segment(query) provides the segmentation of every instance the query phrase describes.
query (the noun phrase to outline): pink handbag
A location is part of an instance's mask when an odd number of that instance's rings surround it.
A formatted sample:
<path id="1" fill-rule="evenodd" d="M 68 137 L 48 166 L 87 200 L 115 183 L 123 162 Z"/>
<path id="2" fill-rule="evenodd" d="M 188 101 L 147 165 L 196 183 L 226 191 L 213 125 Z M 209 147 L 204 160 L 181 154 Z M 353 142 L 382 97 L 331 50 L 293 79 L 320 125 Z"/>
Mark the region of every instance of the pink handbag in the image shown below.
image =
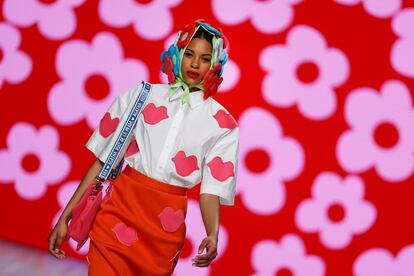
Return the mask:
<path id="1" fill-rule="evenodd" d="M 65 239 L 68 240 L 70 237 L 78 243 L 76 250 L 79 250 L 87 240 L 95 218 L 102 202 L 102 184 L 111 174 L 111 179 L 115 179 L 122 169 L 123 158 L 119 163 L 115 169 L 113 170 L 116 161 L 123 151 L 125 144 L 134 129 L 139 115 L 148 97 L 151 90 L 151 84 L 142 81 L 142 88 L 124 124 L 121 129 L 121 131 L 114 141 L 112 148 L 102 168 L 94 182 L 90 183 L 87 189 L 79 202 L 72 208 L 72 216 Z"/>
<path id="2" fill-rule="evenodd" d="M 80 201 L 76 204 L 72 210 L 72 218 L 68 227 L 68 232 L 66 237 L 67 241 L 70 237 L 77 242 L 77 246 L 76 250 L 80 251 L 80 249 L 88 239 L 89 232 L 91 228 L 102 201 L 102 186 L 100 182 L 94 182 L 90 183 L 88 187 Z"/>

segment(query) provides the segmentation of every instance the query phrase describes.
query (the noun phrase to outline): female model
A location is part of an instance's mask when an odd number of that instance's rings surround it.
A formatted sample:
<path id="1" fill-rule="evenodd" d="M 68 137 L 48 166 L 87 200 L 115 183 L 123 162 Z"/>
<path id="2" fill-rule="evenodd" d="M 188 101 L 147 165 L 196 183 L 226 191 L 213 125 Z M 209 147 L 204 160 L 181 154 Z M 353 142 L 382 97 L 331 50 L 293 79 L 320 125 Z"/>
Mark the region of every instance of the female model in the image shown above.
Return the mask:
<path id="1" fill-rule="evenodd" d="M 220 212 L 220 204 L 234 205 L 239 139 L 239 127 L 234 119 L 225 108 L 212 98 L 222 80 L 223 67 L 227 60 L 226 40 L 222 32 L 201 20 L 189 24 L 179 31 L 176 41 L 160 56 L 163 62 L 162 71 L 168 75 L 169 84 L 153 84 L 150 95 L 143 109 L 124 155 L 127 166 L 110 187 L 90 231 L 90 243 L 88 257 L 90 275 L 168 275 L 172 274 L 185 240 L 186 225 L 184 221 L 187 208 L 186 190 L 200 184 L 200 207 L 207 236 L 200 243 L 198 253 L 193 260 L 193 266 L 207 267 L 217 255 L 217 249 Z M 67 233 L 67 227 L 73 207 L 80 200 L 88 185 L 97 175 L 109 154 L 111 137 L 120 131 L 122 119 L 130 102 L 134 101 L 143 83 L 116 98 L 87 143 L 87 147 L 97 158 L 85 175 L 49 237 L 49 253 L 62 260 L 65 256 L 60 246 Z"/>

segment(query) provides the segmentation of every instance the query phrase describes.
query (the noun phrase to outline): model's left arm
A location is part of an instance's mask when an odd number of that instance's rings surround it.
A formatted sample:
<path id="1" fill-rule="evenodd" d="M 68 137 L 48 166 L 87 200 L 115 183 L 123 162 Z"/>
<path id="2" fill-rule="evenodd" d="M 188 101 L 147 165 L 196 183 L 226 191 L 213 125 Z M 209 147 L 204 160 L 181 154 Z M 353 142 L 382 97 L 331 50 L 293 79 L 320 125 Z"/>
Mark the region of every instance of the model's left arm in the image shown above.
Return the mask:
<path id="1" fill-rule="evenodd" d="M 193 260 L 194 265 L 200 267 L 206 267 L 214 260 L 217 255 L 217 251 L 218 235 L 220 220 L 220 208 L 219 197 L 215 195 L 207 194 L 200 194 L 200 204 L 201 212 L 206 231 L 206 237 L 202 241 L 198 249 L 198 253 Z M 204 250 L 207 251 L 202 255 Z"/>
<path id="2" fill-rule="evenodd" d="M 239 127 L 235 127 L 220 137 L 212 148 L 211 148 L 204 161 L 202 183 L 200 193 L 200 208 L 206 232 L 206 236 L 200 244 L 198 253 L 193 260 L 193 265 L 201 267 L 205 267 L 209 265 L 217 255 L 217 249 L 220 220 L 220 204 L 225 205 L 234 205 L 234 201 L 236 184 L 239 146 Z"/>

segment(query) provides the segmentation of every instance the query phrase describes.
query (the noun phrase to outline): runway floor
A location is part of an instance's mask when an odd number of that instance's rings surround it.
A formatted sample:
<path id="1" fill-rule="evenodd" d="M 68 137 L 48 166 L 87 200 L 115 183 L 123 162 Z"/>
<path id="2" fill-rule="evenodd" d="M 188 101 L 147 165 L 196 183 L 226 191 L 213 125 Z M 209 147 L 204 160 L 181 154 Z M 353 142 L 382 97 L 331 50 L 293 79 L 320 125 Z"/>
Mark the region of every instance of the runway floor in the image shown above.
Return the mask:
<path id="1" fill-rule="evenodd" d="M 0 276 L 58 276 L 62 275 L 67 276 L 83 276 L 87 275 L 87 267 L 86 263 L 74 258 L 67 258 L 63 261 L 60 261 L 54 258 L 46 252 L 24 246 L 7 241 L 0 240 Z"/>

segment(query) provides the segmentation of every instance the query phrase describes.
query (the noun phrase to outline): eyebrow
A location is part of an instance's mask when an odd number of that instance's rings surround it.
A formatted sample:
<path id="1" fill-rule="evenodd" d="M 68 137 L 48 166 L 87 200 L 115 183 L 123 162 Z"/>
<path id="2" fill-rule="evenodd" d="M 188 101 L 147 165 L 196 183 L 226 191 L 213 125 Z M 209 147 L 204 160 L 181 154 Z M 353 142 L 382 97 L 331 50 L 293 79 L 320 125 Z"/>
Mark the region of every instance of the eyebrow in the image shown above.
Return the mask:
<path id="1" fill-rule="evenodd" d="M 211 57 L 211 54 L 207 53 L 206 54 L 202 54 L 202 56 L 207 56 Z M 188 48 L 185 50 L 188 51 L 186 50 L 191 51 L 189 52 L 194 53 L 194 51 Z"/>

